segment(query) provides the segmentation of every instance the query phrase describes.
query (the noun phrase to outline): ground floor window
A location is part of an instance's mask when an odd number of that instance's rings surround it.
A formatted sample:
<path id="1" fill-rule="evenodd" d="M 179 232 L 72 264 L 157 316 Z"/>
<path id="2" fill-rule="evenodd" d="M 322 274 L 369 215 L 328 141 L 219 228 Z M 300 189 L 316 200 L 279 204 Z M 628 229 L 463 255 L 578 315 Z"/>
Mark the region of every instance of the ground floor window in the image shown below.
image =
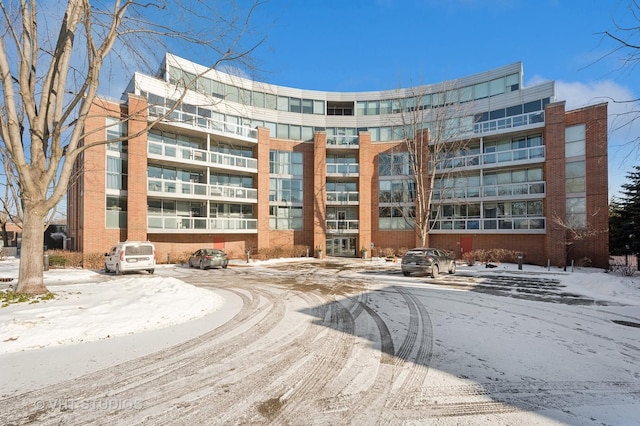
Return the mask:
<path id="1" fill-rule="evenodd" d="M 106 200 L 106 228 L 127 228 L 127 197 L 107 195 Z"/>

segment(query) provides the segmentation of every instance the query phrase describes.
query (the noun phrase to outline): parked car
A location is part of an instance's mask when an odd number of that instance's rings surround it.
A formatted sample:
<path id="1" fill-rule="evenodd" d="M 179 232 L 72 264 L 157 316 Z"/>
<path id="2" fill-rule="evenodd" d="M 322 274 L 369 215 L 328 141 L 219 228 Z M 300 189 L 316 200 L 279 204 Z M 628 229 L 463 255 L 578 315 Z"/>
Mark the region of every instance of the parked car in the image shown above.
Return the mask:
<path id="1" fill-rule="evenodd" d="M 105 272 L 113 272 L 117 275 L 132 271 L 138 271 L 145 270 L 150 274 L 154 273 L 156 263 L 155 248 L 152 242 L 130 241 L 120 242 L 111 248 L 109 252 L 105 253 L 105 264 L 104 266 Z"/>
<path id="2" fill-rule="evenodd" d="M 407 276 L 413 273 L 429 274 L 432 278 L 436 278 L 441 271 L 446 271 L 450 274 L 454 274 L 456 270 L 456 266 L 455 259 L 445 250 L 430 248 L 414 248 L 406 252 L 402 259 L 401 265 L 402 273 Z"/>
<path id="3" fill-rule="evenodd" d="M 201 269 L 206 269 L 214 267 L 223 268 L 227 269 L 228 263 L 228 258 L 226 253 L 222 250 L 209 248 L 204 248 L 198 250 L 191 255 L 188 262 L 190 267 L 198 266 Z"/>

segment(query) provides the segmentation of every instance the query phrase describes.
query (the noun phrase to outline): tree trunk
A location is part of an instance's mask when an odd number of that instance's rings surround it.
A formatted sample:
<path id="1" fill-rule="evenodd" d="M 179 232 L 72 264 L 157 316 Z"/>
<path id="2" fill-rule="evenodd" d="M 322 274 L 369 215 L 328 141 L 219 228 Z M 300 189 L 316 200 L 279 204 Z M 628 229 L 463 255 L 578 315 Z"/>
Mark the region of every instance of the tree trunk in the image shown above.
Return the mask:
<path id="1" fill-rule="evenodd" d="M 44 286 L 43 271 L 44 267 L 43 262 L 44 227 L 45 219 L 45 211 L 37 207 L 29 207 L 25 206 L 24 211 L 20 257 L 18 283 L 16 292 L 20 293 L 37 294 L 43 294 L 48 293 L 48 289 Z"/>
<path id="2" fill-rule="evenodd" d="M 1 225 L 1 229 L 3 244 L 4 247 L 8 247 L 9 246 L 8 235 L 6 228 L 6 222 L 3 222 Z"/>

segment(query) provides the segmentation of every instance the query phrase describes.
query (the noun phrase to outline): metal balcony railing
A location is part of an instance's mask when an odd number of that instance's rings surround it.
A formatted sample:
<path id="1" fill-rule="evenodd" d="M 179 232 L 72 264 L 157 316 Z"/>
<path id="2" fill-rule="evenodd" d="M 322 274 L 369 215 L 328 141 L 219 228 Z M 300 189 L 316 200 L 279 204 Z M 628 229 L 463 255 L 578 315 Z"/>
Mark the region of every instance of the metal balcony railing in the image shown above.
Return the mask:
<path id="1" fill-rule="evenodd" d="M 191 164 L 195 162 L 205 166 L 214 167 L 220 167 L 232 170 L 236 170 L 241 169 L 257 173 L 258 163 L 256 159 L 204 150 L 190 147 L 183 147 L 167 143 L 155 141 L 149 141 L 148 146 L 148 153 L 150 157 L 159 159 L 175 161 Z"/>
<path id="2" fill-rule="evenodd" d="M 226 136 L 239 137 L 257 142 L 257 129 L 229 122 L 217 120 L 210 118 L 183 112 L 178 110 L 170 113 L 163 121 L 174 124 L 185 125 L 201 129 L 209 132 Z M 149 119 L 156 119 L 169 111 L 169 108 L 155 105 L 149 105 L 148 111 Z"/>

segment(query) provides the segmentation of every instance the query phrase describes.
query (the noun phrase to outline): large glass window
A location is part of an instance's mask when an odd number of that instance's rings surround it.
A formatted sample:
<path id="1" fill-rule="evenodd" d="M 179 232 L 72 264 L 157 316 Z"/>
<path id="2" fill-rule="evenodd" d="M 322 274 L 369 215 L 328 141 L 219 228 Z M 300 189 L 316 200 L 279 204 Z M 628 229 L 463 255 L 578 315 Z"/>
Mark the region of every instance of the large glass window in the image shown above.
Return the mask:
<path id="1" fill-rule="evenodd" d="M 106 228 L 127 228 L 127 198 L 125 197 L 107 195 L 106 200 Z"/>
<path id="2" fill-rule="evenodd" d="M 380 230 L 412 230 L 415 226 L 415 208 L 412 206 L 389 206 L 387 207 L 379 207 L 378 214 L 378 225 Z"/>
<path id="3" fill-rule="evenodd" d="M 586 227 L 586 198 L 582 197 L 578 197 L 574 198 L 566 198 L 566 218 L 568 225 L 574 228 L 582 229 Z"/>
<path id="4" fill-rule="evenodd" d="M 410 171 L 409 152 L 400 152 L 402 153 L 381 154 L 378 156 L 379 176 L 407 176 L 411 175 Z"/>
<path id="5" fill-rule="evenodd" d="M 585 125 L 581 123 L 580 125 L 572 126 L 565 128 L 565 157 L 585 156 Z"/>
<path id="6" fill-rule="evenodd" d="M 565 175 L 566 181 L 565 189 L 567 193 L 577 193 L 586 191 L 586 168 L 585 161 L 566 162 L 565 169 Z"/>
<path id="7" fill-rule="evenodd" d="M 106 120 L 107 129 L 106 130 L 106 140 L 113 140 L 121 138 L 127 136 L 127 123 L 114 118 L 108 117 Z M 123 153 L 127 153 L 127 141 L 121 141 L 119 142 L 111 142 L 107 144 L 107 151 L 115 151 Z"/>
<path id="8" fill-rule="evenodd" d="M 298 152 L 270 150 L 270 173 L 273 174 L 286 175 L 303 176 L 303 154 Z"/>
<path id="9" fill-rule="evenodd" d="M 128 171 L 127 160 L 119 157 L 115 157 L 107 156 L 107 179 L 106 185 L 108 189 L 127 190 L 127 181 Z"/>
<path id="10" fill-rule="evenodd" d="M 269 217 L 270 229 L 274 230 L 279 229 L 286 230 L 284 229 L 303 230 L 303 211 L 301 206 L 270 206 L 270 215 Z"/>

